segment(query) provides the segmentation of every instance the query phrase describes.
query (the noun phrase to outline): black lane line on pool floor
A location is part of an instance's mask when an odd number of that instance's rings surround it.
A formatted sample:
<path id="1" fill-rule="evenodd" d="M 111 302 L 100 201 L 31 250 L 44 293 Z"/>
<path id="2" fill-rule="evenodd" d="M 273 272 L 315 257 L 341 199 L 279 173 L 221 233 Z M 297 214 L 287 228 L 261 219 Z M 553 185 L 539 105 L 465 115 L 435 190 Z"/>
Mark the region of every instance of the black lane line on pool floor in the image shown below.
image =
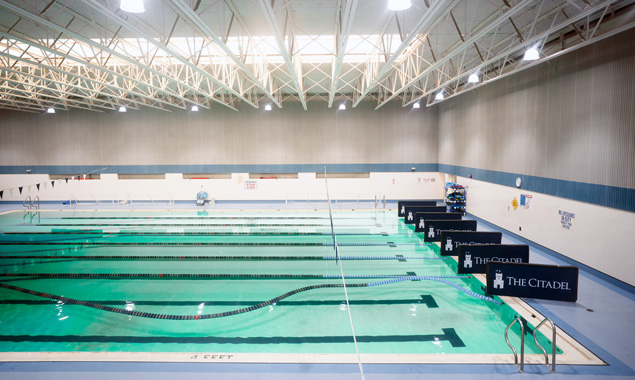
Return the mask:
<path id="1" fill-rule="evenodd" d="M 264 301 L 250 301 L 246 300 L 240 301 L 215 300 L 191 301 L 152 301 L 134 300 L 135 306 L 181 306 L 192 307 L 203 303 L 207 306 L 211 307 L 218 306 L 250 306 L 258 304 Z M 349 304 L 361 306 L 375 305 L 379 306 L 386 305 L 424 305 L 428 308 L 440 308 L 432 295 L 420 295 L 420 299 L 386 300 L 349 300 Z M 284 301 L 277 302 L 277 306 L 338 306 L 344 304 L 344 300 L 318 300 L 296 301 Z M 12 299 L 10 300 L 2 300 L 1 303 L 7 305 L 30 305 L 34 306 L 41 305 L 53 305 L 58 303 L 54 300 L 25 300 Z M 126 305 L 126 301 L 122 300 L 88 300 L 87 302 L 97 303 L 107 305 Z"/>
<path id="2" fill-rule="evenodd" d="M 52 260 L 67 261 L 78 260 L 97 261 L 101 260 L 108 261 L 323 261 L 336 260 L 335 256 L 238 256 L 150 256 L 140 255 L 136 256 L 128 255 L 94 255 L 88 256 L 66 255 L 7 255 L 0 252 L 0 260 L 42 260 L 45 262 Z M 395 257 L 387 256 L 347 256 L 339 257 L 340 260 L 361 261 L 389 261 L 396 260 L 399 262 L 407 262 L 408 259 L 413 260 L 447 260 L 451 257 L 424 257 L 396 255 Z"/>
<path id="3" fill-rule="evenodd" d="M 212 235 L 217 236 L 308 236 L 331 236 L 331 233 L 313 232 L 222 232 L 196 231 L 178 232 L 156 231 L 128 231 L 106 232 L 99 230 L 63 230 L 65 231 L 27 232 L 4 232 L 5 235 L 115 235 L 122 235 L 143 236 L 147 235 L 186 236 L 208 236 Z M 368 233 L 361 233 L 349 232 L 347 233 L 338 233 L 338 235 L 349 236 L 407 236 L 406 233 L 400 234 Z"/>
<path id="4" fill-rule="evenodd" d="M 288 344 L 318 344 L 331 343 L 338 344 L 353 343 L 353 336 L 324 336 L 290 337 L 277 336 L 269 337 L 218 337 L 214 336 L 194 337 L 177 337 L 155 336 L 142 337 L 136 336 L 117 336 L 95 335 L 82 336 L 78 335 L 0 335 L 0 341 L 7 342 L 80 343 L 142 343 L 149 344 L 153 343 L 172 344 Z M 448 341 L 452 347 L 459 348 L 466 346 L 453 328 L 442 328 L 443 334 L 415 335 L 364 335 L 355 337 L 359 343 L 420 342 Z"/>
<path id="5" fill-rule="evenodd" d="M 289 243 L 261 242 L 246 243 L 232 242 L 171 242 L 119 242 L 105 241 L 77 242 L 56 240 L 54 241 L 9 241 L 0 242 L 0 246 L 10 246 L 49 245 L 92 246 L 217 246 L 232 247 L 281 246 L 314 247 L 320 246 L 323 247 L 332 247 L 333 243 L 321 242 L 311 242 L 303 243 L 299 242 Z M 338 243 L 338 246 L 357 247 L 384 246 L 394 247 L 401 246 L 421 246 L 434 245 L 434 243 L 395 243 L 391 244 L 385 243 Z M 80 238 L 75 239 L 80 241 Z"/>
<path id="6" fill-rule="evenodd" d="M 85 226 L 123 226 L 127 227 L 134 226 L 144 227 L 181 226 L 208 227 L 329 227 L 325 224 L 311 223 L 33 223 L 23 223 L 16 226 L 34 226 L 55 227 L 59 226 L 64 227 L 71 227 L 76 226 L 80 227 Z M 367 227 L 370 225 L 349 225 L 352 226 L 358 226 Z"/>
<path id="7" fill-rule="evenodd" d="M 32 277 L 45 278 L 86 279 L 134 279 L 138 278 L 145 279 L 219 279 L 314 279 L 337 280 L 342 276 L 332 275 L 302 274 L 266 274 L 236 273 L 4 273 L 0 275 L 0 281 L 6 278 L 14 278 L 21 277 L 28 278 Z M 389 274 L 385 275 L 347 275 L 347 279 L 391 279 L 408 277 L 408 274 Z M 470 278 L 467 276 L 456 276 L 434 276 L 438 278 Z"/>

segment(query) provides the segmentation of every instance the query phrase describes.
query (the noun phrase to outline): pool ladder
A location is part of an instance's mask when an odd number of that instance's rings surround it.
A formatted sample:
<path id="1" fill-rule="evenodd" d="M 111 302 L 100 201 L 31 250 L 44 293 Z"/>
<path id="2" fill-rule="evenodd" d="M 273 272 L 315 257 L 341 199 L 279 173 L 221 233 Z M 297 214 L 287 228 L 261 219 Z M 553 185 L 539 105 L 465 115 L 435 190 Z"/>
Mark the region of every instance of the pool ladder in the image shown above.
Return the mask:
<path id="1" fill-rule="evenodd" d="M 34 209 L 39 209 L 39 196 L 36 196 L 36 197 L 32 199 L 31 196 L 27 196 L 23 203 L 23 207 L 24 207 L 30 210 L 31 209 L 36 208 Z M 33 203 L 37 202 L 37 204 L 35 204 Z"/>
<path id="2" fill-rule="evenodd" d="M 551 372 L 556 373 L 556 328 L 553 322 L 549 318 L 545 318 L 537 325 L 533 331 L 533 337 L 536 344 L 542 351 L 545 358 L 545 366 L 549 368 L 549 359 L 546 351 L 538 342 L 537 337 L 537 333 L 540 327 L 546 322 L 551 323 L 552 333 L 552 361 Z M 519 365 L 517 352 L 510 343 L 508 337 L 508 331 L 514 324 L 518 322 L 521 328 L 521 336 L 520 359 L 519 373 L 524 373 L 524 351 L 525 323 L 519 317 L 515 317 L 513 321 L 509 324 L 505 330 L 505 338 L 507 345 L 511 348 L 514 355 L 514 362 L 515 366 Z"/>

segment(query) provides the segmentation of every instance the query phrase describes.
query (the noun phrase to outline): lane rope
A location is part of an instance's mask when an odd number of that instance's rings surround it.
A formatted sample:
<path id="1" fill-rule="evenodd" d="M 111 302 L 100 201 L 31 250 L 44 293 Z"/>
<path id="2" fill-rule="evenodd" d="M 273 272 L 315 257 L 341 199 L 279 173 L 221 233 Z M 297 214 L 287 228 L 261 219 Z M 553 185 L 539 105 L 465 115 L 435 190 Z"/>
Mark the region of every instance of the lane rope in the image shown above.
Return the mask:
<path id="1" fill-rule="evenodd" d="M 94 302 L 90 302 L 32 290 L 0 282 L 0 287 L 11 290 L 43 298 L 52 299 L 67 304 L 71 304 L 84 306 L 104 311 L 145 318 L 171 320 L 195 320 L 212 319 L 232 316 L 257 310 L 270 305 L 274 305 L 278 302 L 295 294 L 316 289 L 327 288 L 340 288 L 345 286 L 342 284 L 318 284 L 295 289 L 279 296 L 252 306 L 235 310 L 217 313 L 189 315 L 182 315 L 151 313 L 108 306 Z M 449 281 L 443 277 L 427 276 L 408 276 L 392 280 L 370 283 L 346 284 L 346 288 L 380 286 L 404 281 L 419 280 L 426 280 L 437 281 L 452 286 L 468 295 L 484 301 L 491 302 L 497 305 L 503 304 L 493 299 L 471 291 Z"/>

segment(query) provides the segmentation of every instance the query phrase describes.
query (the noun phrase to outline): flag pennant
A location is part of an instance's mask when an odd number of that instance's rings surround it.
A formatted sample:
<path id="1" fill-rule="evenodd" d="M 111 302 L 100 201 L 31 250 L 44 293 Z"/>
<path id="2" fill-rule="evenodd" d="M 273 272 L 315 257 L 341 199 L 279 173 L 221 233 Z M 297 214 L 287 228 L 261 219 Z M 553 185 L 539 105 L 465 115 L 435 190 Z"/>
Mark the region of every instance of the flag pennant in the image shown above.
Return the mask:
<path id="1" fill-rule="evenodd" d="M 69 178 L 65 178 L 66 183 L 68 183 Z"/>
<path id="2" fill-rule="evenodd" d="M 36 187 L 39 192 L 40 189 L 40 184 L 36 184 Z"/>
<path id="3" fill-rule="evenodd" d="M 4 191 L 2 190 L 0 190 L 0 199 L 2 199 Z"/>
<path id="4" fill-rule="evenodd" d="M 54 187 L 55 181 L 51 181 L 51 184 L 54 189 Z"/>
<path id="5" fill-rule="evenodd" d="M 30 194 L 32 187 L 32 185 L 29 185 L 28 187 L 28 191 Z"/>
<path id="6" fill-rule="evenodd" d="M 12 189 L 9 189 L 10 193 L 10 196 L 13 196 L 14 188 L 10 188 Z"/>
<path id="7" fill-rule="evenodd" d="M 22 194 L 23 187 L 18 187 L 20 194 Z"/>

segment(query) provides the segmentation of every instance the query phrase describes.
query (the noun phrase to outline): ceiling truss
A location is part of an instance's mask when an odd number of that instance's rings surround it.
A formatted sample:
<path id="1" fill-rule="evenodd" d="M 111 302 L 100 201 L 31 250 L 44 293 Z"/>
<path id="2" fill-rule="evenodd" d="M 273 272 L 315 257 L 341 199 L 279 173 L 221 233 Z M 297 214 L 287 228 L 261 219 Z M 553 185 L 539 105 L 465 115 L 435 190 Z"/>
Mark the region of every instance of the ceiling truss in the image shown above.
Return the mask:
<path id="1" fill-rule="evenodd" d="M 168 112 L 188 109 L 194 105 L 204 108 L 223 107 L 236 111 L 242 103 L 257 109 L 268 103 L 280 108 L 289 102 L 299 102 L 306 111 L 312 101 L 327 102 L 329 109 L 336 102 L 350 101 L 354 107 L 365 101 L 374 101 L 376 110 L 391 101 L 399 101 L 405 107 L 421 101 L 429 106 L 439 103 L 435 96 L 441 92 L 446 100 L 635 26 L 635 0 L 413 0 L 413 8 L 404 12 L 387 11 L 383 0 L 146 0 L 146 14 L 130 14 L 119 10 L 119 0 L 0 0 L 0 109 L 39 113 L 51 108 L 61 110 L 81 109 L 96 112 L 115 112 L 121 105 L 133 110 L 152 108 Z M 529 62 L 522 59 L 525 49 L 538 47 L 541 59 Z M 468 76 L 475 73 L 479 76 L 479 83 L 468 83 Z"/>

